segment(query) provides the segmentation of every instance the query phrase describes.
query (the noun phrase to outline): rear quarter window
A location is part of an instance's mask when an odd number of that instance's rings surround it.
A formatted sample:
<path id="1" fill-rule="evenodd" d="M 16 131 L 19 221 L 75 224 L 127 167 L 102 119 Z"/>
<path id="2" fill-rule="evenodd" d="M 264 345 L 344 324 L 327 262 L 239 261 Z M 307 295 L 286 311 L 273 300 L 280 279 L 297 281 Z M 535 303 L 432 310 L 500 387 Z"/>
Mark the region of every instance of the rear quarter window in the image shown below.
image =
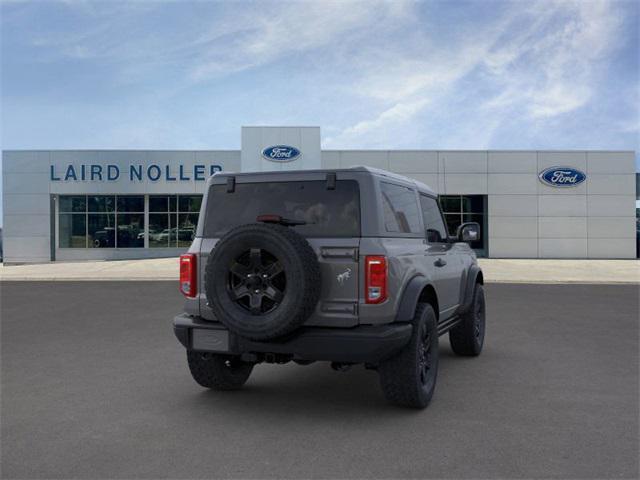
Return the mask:
<path id="1" fill-rule="evenodd" d="M 335 190 L 328 190 L 325 181 L 270 182 L 250 183 L 236 183 L 235 192 L 227 192 L 226 185 L 211 185 L 207 201 L 204 236 L 217 239 L 236 226 L 254 223 L 259 215 L 278 215 L 288 219 L 307 222 L 303 225 L 297 225 L 290 227 L 305 237 L 360 237 L 360 203 L 358 182 L 354 180 L 337 180 Z"/>
<path id="2" fill-rule="evenodd" d="M 415 191 L 407 187 L 385 182 L 381 182 L 382 203 L 385 228 L 386 232 L 399 233 L 421 233 L 420 213 L 417 202 Z"/>

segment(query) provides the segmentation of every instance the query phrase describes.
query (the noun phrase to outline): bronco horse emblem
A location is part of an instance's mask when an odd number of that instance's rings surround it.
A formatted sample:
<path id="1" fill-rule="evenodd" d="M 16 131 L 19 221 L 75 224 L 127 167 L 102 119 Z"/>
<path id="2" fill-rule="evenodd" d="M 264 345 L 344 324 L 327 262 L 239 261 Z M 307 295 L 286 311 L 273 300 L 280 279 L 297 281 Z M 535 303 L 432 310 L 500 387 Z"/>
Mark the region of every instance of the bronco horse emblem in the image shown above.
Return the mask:
<path id="1" fill-rule="evenodd" d="M 337 275 L 337 280 L 340 285 L 343 285 L 346 280 L 350 278 L 351 270 L 352 269 L 348 268 L 342 273 Z"/>

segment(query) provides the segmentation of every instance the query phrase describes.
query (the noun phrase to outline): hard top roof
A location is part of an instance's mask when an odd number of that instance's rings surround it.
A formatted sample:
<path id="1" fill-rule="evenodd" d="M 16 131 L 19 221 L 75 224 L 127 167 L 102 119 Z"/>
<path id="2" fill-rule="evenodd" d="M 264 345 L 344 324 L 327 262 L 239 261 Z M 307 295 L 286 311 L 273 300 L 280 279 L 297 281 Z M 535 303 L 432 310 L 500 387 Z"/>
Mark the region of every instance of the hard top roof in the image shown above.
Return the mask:
<path id="1" fill-rule="evenodd" d="M 436 197 L 436 194 L 431 187 L 423 183 L 405 176 L 390 172 L 385 170 L 367 166 L 352 166 L 354 167 L 340 168 L 306 169 L 292 170 L 280 170 L 257 172 L 217 172 L 210 180 L 211 183 L 215 177 L 229 177 L 256 176 L 285 175 L 289 174 L 322 173 L 357 172 L 363 172 L 400 181 L 411 184 L 419 190 Z"/>

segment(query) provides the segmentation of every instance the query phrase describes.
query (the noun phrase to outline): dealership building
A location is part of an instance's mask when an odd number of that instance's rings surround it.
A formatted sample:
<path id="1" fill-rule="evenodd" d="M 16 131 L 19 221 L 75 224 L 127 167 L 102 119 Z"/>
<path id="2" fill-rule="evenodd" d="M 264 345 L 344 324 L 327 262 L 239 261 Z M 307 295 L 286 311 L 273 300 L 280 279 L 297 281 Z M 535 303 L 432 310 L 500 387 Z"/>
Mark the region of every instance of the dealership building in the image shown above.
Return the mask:
<path id="1" fill-rule="evenodd" d="M 3 152 L 3 246 L 5 263 L 122 259 L 176 256 L 187 248 L 194 234 L 207 177 L 219 171 L 232 172 L 308 169 L 338 169 L 362 165 L 395 172 L 427 184 L 439 195 L 446 222 L 452 233 L 461 222 L 476 221 L 482 226 L 482 240 L 473 245 L 480 256 L 507 258 L 636 258 L 636 194 L 635 151 L 499 151 L 375 150 L 321 150 L 320 127 L 242 127 L 240 150 L 28 150 Z"/>

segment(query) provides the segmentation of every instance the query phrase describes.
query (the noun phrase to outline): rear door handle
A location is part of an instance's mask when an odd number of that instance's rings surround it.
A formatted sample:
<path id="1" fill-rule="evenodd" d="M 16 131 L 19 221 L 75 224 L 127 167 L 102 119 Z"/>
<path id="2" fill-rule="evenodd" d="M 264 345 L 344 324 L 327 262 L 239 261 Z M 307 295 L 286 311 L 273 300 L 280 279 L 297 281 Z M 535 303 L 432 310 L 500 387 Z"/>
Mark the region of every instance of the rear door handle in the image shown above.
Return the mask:
<path id="1" fill-rule="evenodd" d="M 444 259 L 440 258 L 438 258 L 434 263 L 435 266 L 438 267 L 442 267 L 446 265 L 447 263 Z"/>

